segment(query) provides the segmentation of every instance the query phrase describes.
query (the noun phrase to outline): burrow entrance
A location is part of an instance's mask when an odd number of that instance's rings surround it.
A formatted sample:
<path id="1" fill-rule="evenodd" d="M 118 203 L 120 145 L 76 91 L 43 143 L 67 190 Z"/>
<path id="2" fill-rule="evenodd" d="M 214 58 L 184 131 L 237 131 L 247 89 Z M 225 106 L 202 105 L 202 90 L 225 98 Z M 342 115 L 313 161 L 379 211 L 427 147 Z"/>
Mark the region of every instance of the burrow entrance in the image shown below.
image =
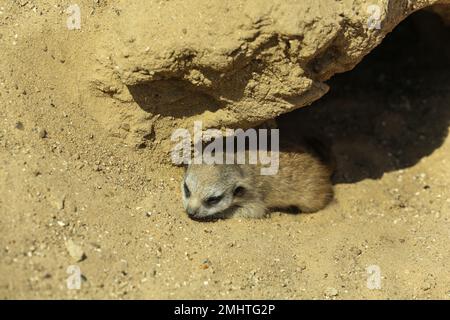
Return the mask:
<path id="1" fill-rule="evenodd" d="M 352 183 L 368 178 L 377 179 L 387 172 L 412 166 L 441 146 L 448 133 L 450 121 L 450 27 L 446 27 L 438 16 L 433 13 L 422 10 L 405 19 L 391 34 L 358 65 L 351 71 L 333 77 L 328 83 L 331 89 L 325 97 L 309 106 L 281 116 L 277 120 L 282 139 L 295 137 L 301 134 L 323 136 L 332 143 L 337 163 L 335 183 Z"/>

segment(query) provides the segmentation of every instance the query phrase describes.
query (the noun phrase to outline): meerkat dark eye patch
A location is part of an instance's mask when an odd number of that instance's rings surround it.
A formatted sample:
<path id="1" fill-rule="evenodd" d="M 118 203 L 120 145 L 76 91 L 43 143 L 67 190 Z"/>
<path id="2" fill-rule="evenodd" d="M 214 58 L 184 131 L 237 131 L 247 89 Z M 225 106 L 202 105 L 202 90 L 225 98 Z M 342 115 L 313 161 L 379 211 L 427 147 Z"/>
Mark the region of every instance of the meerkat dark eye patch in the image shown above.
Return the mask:
<path id="1" fill-rule="evenodd" d="M 223 195 L 218 196 L 208 197 L 205 201 L 205 202 L 208 206 L 212 206 L 217 204 L 223 199 Z"/>
<path id="2" fill-rule="evenodd" d="M 189 189 L 190 188 L 188 188 L 186 183 L 184 183 L 184 192 L 186 197 L 190 197 L 191 193 Z"/>
<path id="3" fill-rule="evenodd" d="M 245 188 L 241 186 L 237 186 L 234 190 L 233 195 L 237 197 L 240 197 L 244 195 L 246 190 L 245 189 Z"/>

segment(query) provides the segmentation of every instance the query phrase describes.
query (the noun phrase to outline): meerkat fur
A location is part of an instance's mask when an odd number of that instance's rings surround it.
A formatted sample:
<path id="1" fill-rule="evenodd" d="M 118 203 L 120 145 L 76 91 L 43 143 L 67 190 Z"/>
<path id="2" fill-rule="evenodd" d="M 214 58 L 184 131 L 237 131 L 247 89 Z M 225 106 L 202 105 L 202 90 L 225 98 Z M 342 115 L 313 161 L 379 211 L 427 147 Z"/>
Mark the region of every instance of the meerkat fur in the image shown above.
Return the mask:
<path id="1" fill-rule="evenodd" d="M 260 175 L 261 164 L 191 164 L 187 167 L 182 184 L 183 205 L 190 217 L 198 220 L 224 218 L 233 216 L 249 218 L 262 218 L 272 211 L 277 210 L 287 210 L 295 208 L 302 212 L 309 213 L 321 210 L 332 200 L 333 191 L 330 179 L 333 170 L 331 166 L 323 162 L 318 155 L 305 148 L 298 147 L 285 151 L 279 151 L 279 168 L 277 174 L 271 175 Z"/>

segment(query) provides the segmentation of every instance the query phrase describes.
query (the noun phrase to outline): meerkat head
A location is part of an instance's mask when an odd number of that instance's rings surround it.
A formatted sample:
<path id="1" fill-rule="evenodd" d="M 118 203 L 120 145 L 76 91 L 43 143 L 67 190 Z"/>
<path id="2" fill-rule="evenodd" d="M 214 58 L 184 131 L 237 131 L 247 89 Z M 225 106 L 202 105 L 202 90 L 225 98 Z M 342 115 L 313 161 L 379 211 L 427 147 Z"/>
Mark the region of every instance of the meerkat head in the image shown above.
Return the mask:
<path id="1" fill-rule="evenodd" d="M 191 164 L 187 169 L 182 184 L 183 205 L 189 216 L 194 219 L 208 219 L 222 217 L 232 214 L 232 212 L 246 196 L 247 192 L 247 187 L 243 173 L 239 166 L 235 165 L 218 165 L 196 164 Z"/>

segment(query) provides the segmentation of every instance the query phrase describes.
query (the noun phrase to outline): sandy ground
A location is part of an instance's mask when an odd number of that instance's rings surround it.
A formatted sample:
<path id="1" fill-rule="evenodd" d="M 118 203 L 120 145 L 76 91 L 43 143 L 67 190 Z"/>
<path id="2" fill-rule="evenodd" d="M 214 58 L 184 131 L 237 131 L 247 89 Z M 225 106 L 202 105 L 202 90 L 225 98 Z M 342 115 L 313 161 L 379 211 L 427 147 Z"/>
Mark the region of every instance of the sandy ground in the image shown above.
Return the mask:
<path id="1" fill-rule="evenodd" d="M 333 78 L 329 83 L 332 89 L 326 97 L 312 106 L 281 117 L 278 121 L 282 137 L 294 137 L 305 130 L 326 135 L 332 141 L 338 164 L 335 180 L 335 201 L 323 211 L 310 215 L 273 214 L 269 220 L 230 220 L 207 223 L 192 222 L 183 211 L 179 187 L 182 169 L 166 165 L 155 148 L 133 148 L 103 124 L 120 112 L 120 106 L 89 98 L 89 91 L 78 83 L 79 70 L 84 70 L 82 57 L 93 40 L 90 30 L 74 35 L 79 51 L 66 51 L 67 31 L 58 31 L 63 18 L 62 7 L 41 6 L 34 10 L 31 1 L 21 6 L 0 1 L 2 9 L 0 35 L 0 200 L 0 299 L 29 298 L 147 298 L 185 298 L 380 299 L 425 298 L 450 299 L 450 141 L 448 137 L 450 92 L 450 31 L 424 18 L 425 27 L 436 28 L 424 38 L 424 27 L 416 25 L 421 15 L 405 22 L 353 71 Z M 69 266 L 77 266 L 83 275 L 80 290 L 67 288 Z M 380 284 L 374 285 L 377 274 L 369 273 L 367 269 L 380 271 Z M 42 28 L 42 18 L 49 24 Z"/>

